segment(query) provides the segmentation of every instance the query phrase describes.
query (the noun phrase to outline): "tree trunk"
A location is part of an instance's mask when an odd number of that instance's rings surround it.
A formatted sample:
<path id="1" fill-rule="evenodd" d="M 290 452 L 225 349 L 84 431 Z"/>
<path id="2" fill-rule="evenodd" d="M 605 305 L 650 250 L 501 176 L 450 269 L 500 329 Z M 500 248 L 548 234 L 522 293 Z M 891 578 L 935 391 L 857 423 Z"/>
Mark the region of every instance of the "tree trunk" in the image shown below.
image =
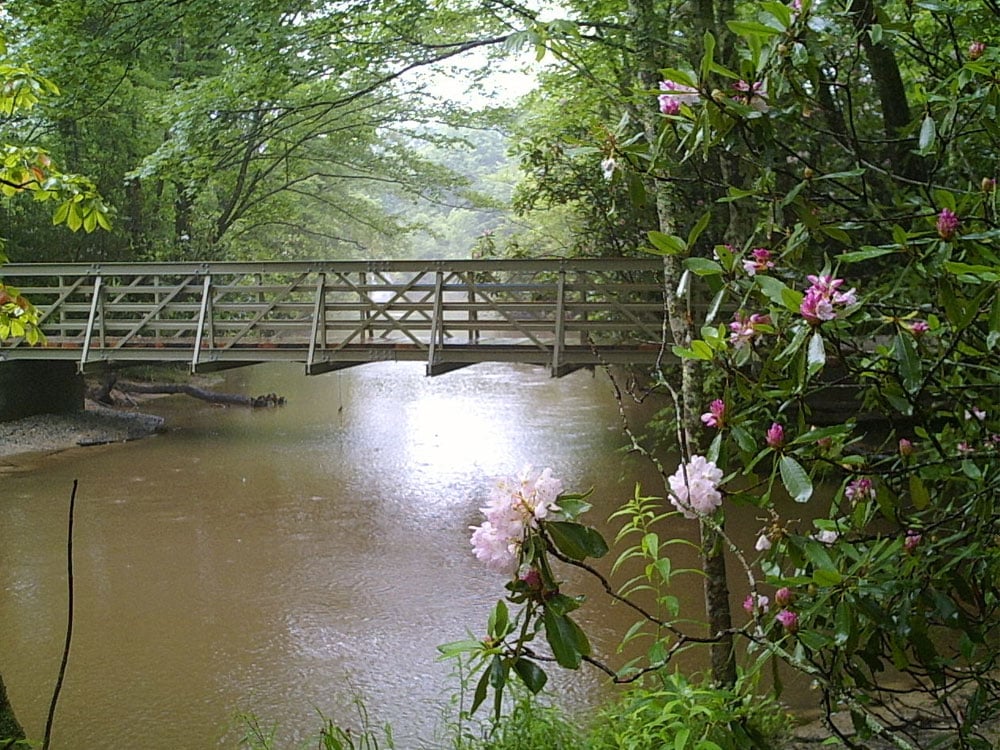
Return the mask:
<path id="1" fill-rule="evenodd" d="M 703 571 L 705 575 L 705 602 L 710 636 L 719 638 L 711 647 L 711 671 L 713 681 L 719 685 L 732 686 L 736 680 L 736 668 L 731 631 L 731 618 L 724 549 L 718 534 L 709 525 L 701 523 L 701 547 Z M 657 41 L 661 36 L 652 0 L 629 0 L 629 17 L 638 63 L 640 84 L 644 90 L 653 91 L 658 87 Z M 683 455 L 689 456 L 701 450 L 703 428 L 700 422 L 703 374 L 699 361 L 685 358 L 681 363 L 680 415 Z M 666 310 L 673 343 L 687 348 L 694 337 L 694 324 L 690 315 L 688 299 L 679 297 L 677 293 L 683 271 L 682 258 L 675 256 L 664 256 L 664 275 Z M 653 180 L 648 188 L 654 193 L 660 232 L 668 234 L 677 234 L 669 179 Z M 647 142 L 653 149 L 658 141 L 658 118 L 654 107 L 656 100 L 651 96 L 650 106 L 643 108 L 642 115 Z M 714 22 L 714 11 L 710 0 L 698 0 L 697 12 L 703 23 Z"/>

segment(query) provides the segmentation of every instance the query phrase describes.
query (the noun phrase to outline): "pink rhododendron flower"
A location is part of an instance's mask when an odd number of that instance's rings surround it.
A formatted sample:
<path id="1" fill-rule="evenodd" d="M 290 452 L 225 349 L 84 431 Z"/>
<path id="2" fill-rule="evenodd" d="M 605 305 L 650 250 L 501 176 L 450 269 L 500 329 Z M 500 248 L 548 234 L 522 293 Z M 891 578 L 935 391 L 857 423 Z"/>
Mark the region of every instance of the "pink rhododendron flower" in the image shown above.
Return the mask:
<path id="1" fill-rule="evenodd" d="M 726 407 L 724 401 L 720 399 L 716 399 L 711 402 L 708 412 L 701 415 L 701 421 L 707 426 L 717 428 L 721 428 L 724 424 L 724 419 Z"/>
<path id="2" fill-rule="evenodd" d="M 780 423 L 774 422 L 767 431 L 766 434 L 765 439 L 767 446 L 775 449 L 781 447 L 784 443 L 785 440 L 783 427 Z"/>
<path id="3" fill-rule="evenodd" d="M 747 105 L 756 110 L 762 112 L 767 112 L 769 108 L 767 101 L 767 96 L 765 86 L 763 81 L 759 81 L 749 82 L 745 80 L 740 80 L 732 84 L 733 89 L 739 93 L 733 98 L 742 103 Z"/>
<path id="4" fill-rule="evenodd" d="M 987 415 L 985 411 L 974 406 L 964 412 L 964 418 L 969 421 L 974 419 L 978 421 L 984 421 Z"/>
<path id="5" fill-rule="evenodd" d="M 526 467 L 516 482 L 502 482 L 495 487 L 485 507 L 480 509 L 487 519 L 479 526 L 470 527 L 473 532 L 470 540 L 475 556 L 493 571 L 513 576 L 516 572 L 520 548 L 527 529 L 537 527 L 537 521 L 546 517 L 549 512 L 557 508 L 555 502 L 563 490 L 562 482 L 552 475 L 552 470 L 547 468 L 535 476 L 530 466 Z"/>
<path id="6" fill-rule="evenodd" d="M 700 514 L 710 514 L 722 503 L 722 496 L 717 487 L 723 476 L 723 472 L 712 462 L 699 455 L 694 455 L 688 463 L 682 463 L 668 481 L 671 492 L 670 502 L 687 518 L 694 519 Z"/>
<path id="7" fill-rule="evenodd" d="M 807 321 L 814 325 L 827 321 L 835 319 L 838 313 L 838 308 L 850 306 L 857 302 L 855 291 L 853 288 L 845 292 L 838 291 L 845 281 L 828 275 L 808 275 L 808 279 L 812 284 L 806 291 L 800 307 L 800 312 Z"/>
<path id="8" fill-rule="evenodd" d="M 510 576 L 516 571 L 519 547 L 521 542 L 521 534 L 514 534 L 515 528 L 510 526 L 495 527 L 489 520 L 477 527 L 470 527 L 473 531 L 470 541 L 476 558 L 485 564 L 487 568 L 495 572 Z"/>
<path id="9" fill-rule="evenodd" d="M 922 535 L 918 532 L 911 529 L 907 531 L 903 543 L 904 549 L 908 554 L 912 554 L 917 548 L 922 540 Z"/>
<path id="10" fill-rule="evenodd" d="M 977 40 L 970 43 L 968 49 L 968 56 L 970 60 L 977 60 L 984 54 L 986 47 L 985 43 Z"/>
<path id="11" fill-rule="evenodd" d="M 957 232 L 959 225 L 959 220 L 955 213 L 947 208 L 943 208 L 939 214 L 936 224 L 936 228 L 939 235 L 942 239 L 948 241 L 954 238 Z"/>
<path id="12" fill-rule="evenodd" d="M 660 90 L 666 92 L 658 96 L 660 111 L 667 115 L 675 115 L 679 113 L 682 103 L 691 104 L 697 102 L 699 98 L 699 93 L 697 89 L 670 81 L 660 81 L 659 86 Z"/>
<path id="13" fill-rule="evenodd" d="M 845 490 L 845 497 L 852 502 L 865 499 L 875 499 L 875 489 L 872 480 L 867 477 L 861 477 L 851 481 L 847 486 Z"/>
<path id="14" fill-rule="evenodd" d="M 772 257 L 771 251 L 765 248 L 756 248 L 751 251 L 751 258 L 744 260 L 742 264 L 745 271 L 748 275 L 753 276 L 760 272 L 766 271 L 775 267 Z"/>
<path id="15" fill-rule="evenodd" d="M 730 334 L 730 342 L 736 349 L 740 349 L 763 334 L 759 327 L 765 325 L 770 325 L 771 319 L 767 314 L 752 314 L 746 318 L 742 312 L 734 314 L 734 321 L 729 324 Z"/>
<path id="16" fill-rule="evenodd" d="M 755 609 L 761 613 L 766 613 L 769 609 L 769 597 L 762 595 L 757 595 L 755 600 L 755 595 L 751 593 L 744 599 L 743 608 L 748 615 L 752 615 Z"/>
<path id="17" fill-rule="evenodd" d="M 793 611 L 786 609 L 784 609 L 776 615 L 776 618 L 787 631 L 794 634 L 798 629 L 798 615 Z"/>
<path id="18" fill-rule="evenodd" d="M 786 607 L 791 603 L 793 596 L 791 590 L 787 587 L 780 587 L 775 593 L 775 603 L 782 607 Z"/>
<path id="19" fill-rule="evenodd" d="M 929 331 L 930 327 L 926 321 L 920 320 L 915 320 L 910 325 L 910 330 L 913 335 L 918 337 Z"/>

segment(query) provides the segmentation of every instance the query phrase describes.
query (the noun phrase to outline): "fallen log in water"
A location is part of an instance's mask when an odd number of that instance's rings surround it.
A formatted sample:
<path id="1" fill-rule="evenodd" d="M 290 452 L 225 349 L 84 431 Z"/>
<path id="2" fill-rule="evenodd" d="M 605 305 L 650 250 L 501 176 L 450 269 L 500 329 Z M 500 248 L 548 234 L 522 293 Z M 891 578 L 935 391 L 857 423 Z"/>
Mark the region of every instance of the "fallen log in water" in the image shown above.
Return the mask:
<path id="1" fill-rule="evenodd" d="M 179 394 L 187 395 L 210 403 L 228 405 L 247 406 L 254 408 L 280 406 L 285 403 L 285 398 L 273 393 L 256 396 L 219 392 L 206 389 L 186 383 L 144 383 L 119 380 L 113 376 L 104 380 L 101 384 L 91 395 L 94 400 L 104 403 L 113 403 L 114 399 L 112 392 L 117 390 L 123 394 L 168 395 Z"/>

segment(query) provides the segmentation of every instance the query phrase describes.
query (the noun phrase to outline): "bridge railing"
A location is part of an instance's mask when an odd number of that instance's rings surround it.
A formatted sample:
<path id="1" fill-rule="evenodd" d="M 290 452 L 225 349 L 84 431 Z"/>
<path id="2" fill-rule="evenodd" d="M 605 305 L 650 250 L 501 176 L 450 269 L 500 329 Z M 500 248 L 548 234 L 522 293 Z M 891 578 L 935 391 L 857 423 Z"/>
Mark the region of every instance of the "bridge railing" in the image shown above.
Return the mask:
<path id="1" fill-rule="evenodd" d="M 658 354 L 662 340 L 663 294 L 659 260 L 651 259 L 556 261 L 540 260 L 113 264 L 13 264 L 3 267 L 5 282 L 15 286 L 39 308 L 47 342 L 41 349 L 18 342 L 0 351 L 0 358 L 78 358 L 81 368 L 108 361 L 188 361 L 194 370 L 274 360 L 303 361 L 311 373 L 382 359 L 424 359 L 431 375 L 486 359 L 547 364 L 555 375 L 599 361 L 648 363 Z"/>

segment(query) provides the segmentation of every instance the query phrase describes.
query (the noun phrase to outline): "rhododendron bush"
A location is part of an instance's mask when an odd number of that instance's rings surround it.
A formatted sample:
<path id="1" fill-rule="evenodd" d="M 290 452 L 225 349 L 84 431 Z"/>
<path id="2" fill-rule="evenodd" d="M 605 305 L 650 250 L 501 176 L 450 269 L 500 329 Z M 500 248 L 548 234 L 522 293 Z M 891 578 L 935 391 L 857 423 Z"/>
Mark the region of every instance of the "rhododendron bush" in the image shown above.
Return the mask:
<path id="1" fill-rule="evenodd" d="M 544 515 L 520 513 L 505 544 L 496 538 L 492 503 L 474 541 L 479 558 L 510 575 L 507 601 L 526 607 L 514 618 L 503 603 L 494 610 L 487 638 L 459 646 L 484 658 L 477 704 L 492 686 L 498 697 L 511 673 L 538 690 L 545 657 L 571 667 L 588 660 L 622 683 L 649 678 L 687 649 L 710 647 L 712 679 L 729 686 L 738 670 L 748 684 L 762 675 L 800 673 L 812 684 L 834 734 L 851 747 L 864 747 L 877 734 L 901 748 L 928 745 L 992 748 L 981 725 L 1000 710 L 1000 264 L 996 179 L 1000 141 L 1000 9 L 994 3 L 842 3 L 746 3 L 725 23 L 705 23 L 704 34 L 655 70 L 643 69 L 634 101 L 633 140 L 617 135 L 596 149 L 616 166 L 607 179 L 643 186 L 659 217 L 648 230 L 649 251 L 664 257 L 665 350 L 676 362 L 651 374 L 651 390 L 667 395 L 668 446 L 649 446 L 628 433 L 632 448 L 659 462 L 664 483 L 624 500 L 600 499 L 621 525 L 616 560 L 643 562 L 640 580 L 621 581 L 585 561 L 605 552 L 596 532 L 581 524 L 578 500 L 548 504 Z M 588 641 L 568 613 L 584 603 L 563 593 L 553 560 L 587 569 L 636 612 L 636 625 L 623 638 L 652 642 L 644 661 L 611 666 L 614 655 L 590 654 Z M 678 523 L 700 528 L 706 611 L 679 611 L 666 539 Z M 726 516 L 755 518 L 746 548 L 736 543 Z M 635 26 L 635 55 L 657 61 L 656 50 Z M 929 734 L 913 731 L 913 697 L 918 696 Z M 527 643 L 544 631 L 552 655 L 531 651 Z M 657 592 L 651 608 L 630 601 L 639 590 Z M 631 22 L 640 23 L 653 5 L 634 2 Z M 854 720 L 852 731 L 831 719 L 842 710 Z M 698 187 L 685 180 L 694 171 L 707 177 Z"/>

